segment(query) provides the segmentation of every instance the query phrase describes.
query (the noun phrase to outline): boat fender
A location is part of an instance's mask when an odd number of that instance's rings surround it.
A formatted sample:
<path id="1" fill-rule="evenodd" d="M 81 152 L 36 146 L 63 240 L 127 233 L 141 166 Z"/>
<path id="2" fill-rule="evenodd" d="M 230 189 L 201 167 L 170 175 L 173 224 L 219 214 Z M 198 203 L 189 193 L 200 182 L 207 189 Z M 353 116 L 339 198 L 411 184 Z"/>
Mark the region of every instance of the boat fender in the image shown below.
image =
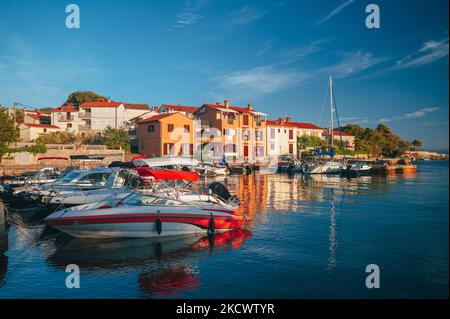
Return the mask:
<path id="1" fill-rule="evenodd" d="M 208 226 L 208 234 L 212 235 L 213 234 L 215 233 L 215 222 L 214 217 L 212 213 L 211 214 L 210 212 L 211 216 Z"/>
<path id="2" fill-rule="evenodd" d="M 158 235 L 160 235 L 162 231 L 162 224 L 159 212 L 158 211 L 156 222 L 156 230 Z"/>

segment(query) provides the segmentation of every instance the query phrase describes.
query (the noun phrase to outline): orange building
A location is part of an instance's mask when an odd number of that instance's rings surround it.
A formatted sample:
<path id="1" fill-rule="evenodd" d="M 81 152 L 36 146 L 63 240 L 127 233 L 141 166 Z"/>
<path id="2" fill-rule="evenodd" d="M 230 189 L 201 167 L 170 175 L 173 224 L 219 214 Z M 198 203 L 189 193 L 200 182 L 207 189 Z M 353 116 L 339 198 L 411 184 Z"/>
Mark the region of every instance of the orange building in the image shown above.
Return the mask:
<path id="1" fill-rule="evenodd" d="M 137 134 L 138 140 L 138 150 L 141 154 L 157 156 L 171 156 L 175 155 L 182 156 L 192 156 L 194 151 L 194 121 L 190 118 L 180 113 L 167 113 L 154 116 L 138 122 Z"/>
<path id="2" fill-rule="evenodd" d="M 202 156 L 211 157 L 215 159 L 227 158 L 228 161 L 233 160 L 239 160 L 245 162 L 254 162 L 266 156 L 266 134 L 265 130 L 266 114 L 253 110 L 251 103 L 246 107 L 230 106 L 228 100 L 225 100 L 223 105 L 218 103 L 214 104 L 203 104 L 194 114 L 195 118 L 201 122 L 198 126 L 197 137 L 200 141 Z"/>

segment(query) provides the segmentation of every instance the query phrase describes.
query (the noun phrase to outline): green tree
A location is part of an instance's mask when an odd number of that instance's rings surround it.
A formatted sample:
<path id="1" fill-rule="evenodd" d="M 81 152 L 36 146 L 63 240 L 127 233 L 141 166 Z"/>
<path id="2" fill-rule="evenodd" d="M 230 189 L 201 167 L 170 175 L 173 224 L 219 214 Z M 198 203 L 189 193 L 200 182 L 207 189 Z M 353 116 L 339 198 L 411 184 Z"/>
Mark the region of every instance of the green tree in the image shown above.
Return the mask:
<path id="1" fill-rule="evenodd" d="M 307 148 L 327 146 L 328 143 L 320 138 L 316 136 L 308 136 L 305 135 L 297 137 L 297 146 L 299 150 L 303 150 Z"/>
<path id="2" fill-rule="evenodd" d="M 39 142 L 45 144 L 71 144 L 75 143 L 76 139 L 76 138 L 75 134 L 70 132 L 61 131 L 59 132 L 54 132 L 47 134 L 40 135 L 36 140 L 36 142 Z"/>
<path id="3" fill-rule="evenodd" d="M 77 106 L 86 102 L 94 102 L 98 99 L 101 98 L 106 99 L 106 97 L 97 94 L 97 93 L 90 91 L 77 91 L 70 94 L 69 95 L 65 103 L 63 104 L 72 104 L 76 106 Z"/>
<path id="4" fill-rule="evenodd" d="M 18 128 L 14 129 L 14 121 L 8 113 L 7 109 L 2 107 L 0 110 L 0 142 L 2 142 L 6 144 L 4 145 L 8 145 L 13 142 L 18 141 L 19 137 L 19 132 Z"/>
<path id="5" fill-rule="evenodd" d="M 123 149 L 127 152 L 131 151 L 130 150 L 130 140 L 129 135 L 127 131 L 121 128 L 117 129 L 111 128 L 113 127 L 108 126 L 104 131 L 105 143 L 109 149 Z"/>
<path id="6" fill-rule="evenodd" d="M 420 140 L 414 139 L 411 143 L 411 145 L 417 148 L 420 148 L 422 146 L 422 142 Z"/>
<path id="7" fill-rule="evenodd" d="M 47 148 L 45 144 L 41 141 L 36 141 L 35 145 L 33 145 L 29 147 L 26 148 L 26 152 L 27 151 L 35 155 L 38 154 L 42 154 L 47 152 Z"/>

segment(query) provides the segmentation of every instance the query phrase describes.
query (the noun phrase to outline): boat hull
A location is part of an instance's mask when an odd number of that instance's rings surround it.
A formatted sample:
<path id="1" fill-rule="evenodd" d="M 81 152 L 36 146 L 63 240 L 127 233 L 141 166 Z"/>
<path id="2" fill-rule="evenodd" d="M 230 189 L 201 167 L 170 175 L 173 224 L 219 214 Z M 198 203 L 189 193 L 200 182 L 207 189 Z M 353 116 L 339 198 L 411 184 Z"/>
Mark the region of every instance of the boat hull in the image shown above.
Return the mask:
<path id="1" fill-rule="evenodd" d="M 66 215 L 63 211 L 57 212 L 48 217 L 45 221 L 48 225 L 77 238 L 128 238 L 169 236 L 201 233 L 205 234 L 213 232 L 222 232 L 240 228 L 246 222 L 246 218 L 233 212 L 204 210 L 196 208 L 188 210 L 173 209 L 169 211 L 163 207 L 154 208 L 151 212 L 141 208 L 125 207 L 123 206 L 119 208 L 101 209 L 82 211 L 68 211 Z M 136 210 L 136 212 L 130 212 L 130 210 Z"/>

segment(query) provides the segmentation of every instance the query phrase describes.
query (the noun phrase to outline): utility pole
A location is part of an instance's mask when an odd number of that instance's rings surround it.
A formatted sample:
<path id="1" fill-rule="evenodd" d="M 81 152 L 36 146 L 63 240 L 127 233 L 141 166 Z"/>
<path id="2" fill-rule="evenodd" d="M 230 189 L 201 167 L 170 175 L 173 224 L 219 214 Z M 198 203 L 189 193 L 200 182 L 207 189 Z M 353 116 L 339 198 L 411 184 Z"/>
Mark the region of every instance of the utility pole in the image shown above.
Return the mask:
<path id="1" fill-rule="evenodd" d="M 13 105 L 13 129 L 15 133 L 16 130 L 16 107 L 18 103 L 16 102 L 14 102 Z M 15 137 L 14 142 L 15 148 L 17 148 L 17 141 Z"/>

